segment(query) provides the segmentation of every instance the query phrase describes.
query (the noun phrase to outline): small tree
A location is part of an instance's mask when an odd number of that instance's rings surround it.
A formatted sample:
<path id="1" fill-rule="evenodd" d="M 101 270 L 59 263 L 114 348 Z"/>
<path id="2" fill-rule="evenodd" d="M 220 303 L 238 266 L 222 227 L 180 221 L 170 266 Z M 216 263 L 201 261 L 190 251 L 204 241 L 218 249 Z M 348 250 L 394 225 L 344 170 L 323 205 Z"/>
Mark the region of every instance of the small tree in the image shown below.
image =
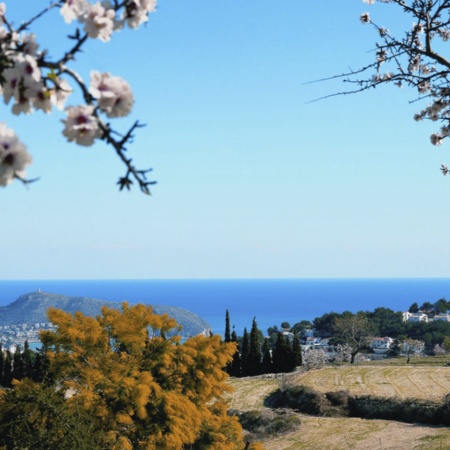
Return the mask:
<path id="1" fill-rule="evenodd" d="M 343 339 L 352 348 L 351 357 L 351 363 L 354 363 L 356 355 L 365 347 L 369 344 L 370 339 L 373 334 L 371 325 L 361 312 L 355 315 L 348 314 L 340 318 L 336 318 L 334 322 L 333 328 L 337 336 Z"/>
<path id="2" fill-rule="evenodd" d="M 230 325 L 230 318 L 228 309 L 226 310 L 225 327 L 225 333 L 224 338 L 225 342 L 231 342 Z"/>
<path id="3" fill-rule="evenodd" d="M 249 335 L 248 334 L 246 326 L 244 329 L 242 341 L 240 360 L 241 358 L 241 376 L 248 376 L 249 372 L 249 362 L 248 358 L 250 349 Z"/>
<path id="4" fill-rule="evenodd" d="M 262 373 L 272 373 L 274 370 L 270 348 L 268 339 L 266 338 L 264 341 L 262 349 L 263 356 L 262 359 Z"/>
<path id="5" fill-rule="evenodd" d="M 294 330 L 293 343 L 293 354 L 296 366 L 301 366 L 302 364 L 302 350 L 298 334 L 296 330 Z"/>
<path id="6" fill-rule="evenodd" d="M 234 327 L 231 336 L 231 340 L 236 346 L 236 350 L 233 356 L 233 358 L 228 372 L 231 376 L 238 377 L 241 375 L 241 364 L 240 349 L 238 341 L 236 331 L 235 333 Z"/>
<path id="7" fill-rule="evenodd" d="M 262 369 L 261 366 L 262 359 L 260 339 L 260 332 L 257 325 L 256 318 L 254 318 L 252 324 L 250 335 L 249 352 L 247 358 L 247 375 L 253 376 L 260 374 Z"/>

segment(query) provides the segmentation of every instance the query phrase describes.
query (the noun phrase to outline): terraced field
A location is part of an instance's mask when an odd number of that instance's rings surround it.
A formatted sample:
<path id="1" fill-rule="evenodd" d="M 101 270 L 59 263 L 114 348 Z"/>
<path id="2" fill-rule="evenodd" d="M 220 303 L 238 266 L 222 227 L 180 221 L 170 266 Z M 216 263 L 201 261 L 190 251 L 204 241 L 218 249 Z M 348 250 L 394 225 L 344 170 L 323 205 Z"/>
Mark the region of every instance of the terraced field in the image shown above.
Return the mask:
<path id="1" fill-rule="evenodd" d="M 368 365 L 327 367 L 303 373 L 296 373 L 270 378 L 260 377 L 236 379 L 230 380 L 235 389 L 231 399 L 231 408 L 243 411 L 255 409 L 264 410 L 264 399 L 284 383 L 306 385 L 323 392 L 343 389 L 358 395 L 369 394 L 379 396 L 392 396 L 437 399 L 450 392 L 450 367 L 432 365 Z M 267 450 L 330 450 L 353 449 L 386 450 L 390 449 L 403 450 L 421 449 L 425 450 L 450 449 L 450 428 L 379 420 L 367 420 L 356 418 L 331 418 L 315 417 L 299 414 L 301 424 L 298 430 L 277 436 L 271 436 L 261 440 Z"/>

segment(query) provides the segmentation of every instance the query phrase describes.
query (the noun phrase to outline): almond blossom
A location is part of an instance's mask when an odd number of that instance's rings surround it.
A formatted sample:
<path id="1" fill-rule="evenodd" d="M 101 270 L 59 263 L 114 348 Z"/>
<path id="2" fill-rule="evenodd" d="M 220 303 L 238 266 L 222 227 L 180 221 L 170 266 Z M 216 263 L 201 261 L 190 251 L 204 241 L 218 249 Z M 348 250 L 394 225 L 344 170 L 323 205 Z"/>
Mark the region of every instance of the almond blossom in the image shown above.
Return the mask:
<path id="1" fill-rule="evenodd" d="M 111 38 L 114 28 L 114 21 L 115 13 L 114 9 L 105 9 L 99 2 L 94 5 L 88 4 L 85 9 L 84 13 L 81 17 L 79 21 L 85 24 L 84 28 L 89 37 L 94 38 L 98 38 L 104 42 L 108 42 Z"/>
<path id="2" fill-rule="evenodd" d="M 91 85 L 90 92 L 93 97 L 97 99 L 100 110 L 104 111 L 108 117 L 112 118 L 117 117 L 122 117 L 128 115 L 131 111 L 134 99 L 130 86 L 126 81 L 119 77 L 112 76 L 108 73 L 104 73 L 102 74 L 96 71 L 91 71 Z"/>
<path id="3" fill-rule="evenodd" d="M 69 142 L 75 141 L 78 144 L 84 146 L 89 146 L 93 144 L 95 139 L 102 137 L 102 132 L 99 126 L 98 119 L 93 114 L 95 108 L 93 105 L 79 106 L 73 107 L 71 106 L 66 108 L 67 119 L 61 121 L 66 125 L 63 131 L 63 135 L 66 136 Z"/>
<path id="4" fill-rule="evenodd" d="M 78 19 L 81 15 L 86 5 L 85 0 L 66 0 L 63 6 L 61 7 L 60 12 L 64 18 L 65 22 L 69 24 L 73 21 Z"/>
<path id="5" fill-rule="evenodd" d="M 109 42 L 114 32 L 126 25 L 133 29 L 148 21 L 148 14 L 156 10 L 156 0 L 122 0 L 118 1 L 74 0 L 58 0 L 52 2 L 40 12 L 16 26 L 14 21 L 6 18 L 6 2 L 0 3 L 0 93 L 5 104 L 10 105 L 12 114 L 29 114 L 38 109 L 49 114 L 55 107 L 63 111 L 74 86 L 86 104 L 66 107 L 66 118 L 62 120 L 64 125 L 63 134 L 69 141 L 84 146 L 91 146 L 96 139 L 104 138 L 118 156 L 126 168 L 125 176 L 119 178 L 119 185 L 128 187 L 135 181 L 143 193 L 150 194 L 149 188 L 154 182 L 147 179 L 148 170 L 137 169 L 130 158 L 124 156 L 125 147 L 134 137 L 134 132 L 143 125 L 136 120 L 125 133 L 112 129 L 109 123 L 103 123 L 101 116 L 116 118 L 127 116 L 131 111 L 134 101 L 133 93 L 128 83 L 122 78 L 93 70 L 91 74 L 91 85 L 87 86 L 78 72 L 71 67 L 88 38 Z M 50 56 L 51 52 L 45 49 L 41 50 L 35 36 L 31 31 L 31 26 L 56 7 L 67 24 L 75 21 L 82 25 L 69 35 L 67 47 L 56 60 Z M 15 178 L 20 178 L 25 183 L 29 182 L 23 178 L 24 168 L 32 161 L 30 156 L 13 131 L 0 124 L 0 186 L 5 186 Z"/>
<path id="6" fill-rule="evenodd" d="M 21 142 L 19 140 L 13 130 L 6 127 L 5 123 L 0 123 L 0 186 L 5 186 L 11 183 L 14 178 L 23 178 L 25 175 L 25 168 L 30 164 L 32 159 L 26 149 L 25 145 Z"/>

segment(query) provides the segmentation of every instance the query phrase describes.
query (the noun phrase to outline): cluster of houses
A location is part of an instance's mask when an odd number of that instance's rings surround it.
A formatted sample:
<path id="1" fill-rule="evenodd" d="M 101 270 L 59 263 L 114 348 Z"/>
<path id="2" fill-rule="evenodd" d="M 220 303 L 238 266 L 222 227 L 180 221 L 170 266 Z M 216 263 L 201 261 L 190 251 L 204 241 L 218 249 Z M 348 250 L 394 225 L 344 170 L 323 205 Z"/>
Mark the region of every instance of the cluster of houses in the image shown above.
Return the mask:
<path id="1" fill-rule="evenodd" d="M 30 348 L 35 348 L 40 345 L 39 332 L 43 330 L 54 330 L 54 325 L 51 323 L 36 323 L 30 324 L 25 323 L 21 324 L 17 324 L 0 326 L 0 342 L 4 350 L 8 349 L 13 353 L 19 345 L 23 349 L 25 341 L 28 341 Z"/>
<path id="2" fill-rule="evenodd" d="M 302 347 L 302 351 L 306 351 L 316 349 L 321 349 L 332 353 L 335 349 L 329 344 L 330 338 L 326 338 L 314 336 L 314 330 L 306 330 L 301 341 Z M 406 322 L 420 322 L 443 321 L 450 322 L 450 314 L 438 314 L 431 316 L 422 311 L 417 313 L 403 312 L 403 320 Z M 394 343 L 394 339 L 390 337 L 371 337 L 369 345 L 375 355 L 384 355 L 391 349 Z M 422 341 L 414 339 L 407 339 L 401 342 L 401 352 L 404 354 L 423 354 L 426 344 Z M 292 339 L 293 335 L 289 330 L 284 329 L 282 333 Z"/>
<path id="3" fill-rule="evenodd" d="M 422 311 L 416 312 L 418 313 L 403 312 L 403 320 L 406 322 L 424 322 L 441 321 L 450 322 L 450 314 L 436 314 L 433 316 L 431 316 Z"/>

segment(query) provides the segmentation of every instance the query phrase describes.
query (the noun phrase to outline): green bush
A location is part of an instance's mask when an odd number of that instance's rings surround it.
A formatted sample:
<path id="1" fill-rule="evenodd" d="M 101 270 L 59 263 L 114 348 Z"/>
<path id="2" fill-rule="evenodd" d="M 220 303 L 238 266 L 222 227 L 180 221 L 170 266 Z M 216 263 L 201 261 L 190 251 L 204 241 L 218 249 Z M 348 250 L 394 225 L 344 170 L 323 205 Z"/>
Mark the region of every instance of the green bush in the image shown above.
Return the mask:
<path id="1" fill-rule="evenodd" d="M 247 431 L 256 435 L 269 435 L 278 434 L 294 430 L 300 425 L 300 420 L 296 415 L 284 410 L 271 411 L 267 410 L 260 411 L 256 410 L 243 412 L 231 411 L 230 414 L 237 415 L 242 426 Z"/>

